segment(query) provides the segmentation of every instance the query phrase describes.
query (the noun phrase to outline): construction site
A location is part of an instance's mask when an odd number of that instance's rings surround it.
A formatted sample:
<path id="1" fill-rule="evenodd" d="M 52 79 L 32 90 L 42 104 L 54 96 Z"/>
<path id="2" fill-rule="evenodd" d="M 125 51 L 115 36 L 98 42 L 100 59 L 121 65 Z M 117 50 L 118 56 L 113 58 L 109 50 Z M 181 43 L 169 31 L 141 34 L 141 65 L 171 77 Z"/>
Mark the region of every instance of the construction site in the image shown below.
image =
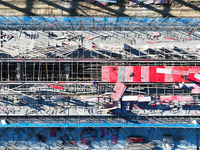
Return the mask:
<path id="1" fill-rule="evenodd" d="M 137 0 L 126 1 L 108 0 L 87 0 L 83 1 L 47 0 L 30 1 L 20 0 L 10 1 L 0 1 L 0 104 L 0 132 L 1 136 L 0 149 L 5 150 L 17 149 L 32 150 L 40 149 L 81 150 L 91 149 L 112 150 L 118 149 L 151 150 L 168 150 L 177 149 L 198 150 L 200 146 L 199 128 L 200 124 L 200 9 L 198 1 L 177 0 L 173 1 L 161 0 L 147 0 L 143 1 Z M 137 15 L 128 13 L 131 9 L 142 12 Z M 180 16 L 174 9 L 180 4 Z M 112 11 L 119 7 L 125 11 Z M 161 7 L 164 7 L 163 13 L 159 12 Z M 100 14 L 93 15 L 97 10 Z M 91 9 L 84 7 L 85 6 L 90 6 Z M 144 8 L 149 10 L 144 12 Z"/>

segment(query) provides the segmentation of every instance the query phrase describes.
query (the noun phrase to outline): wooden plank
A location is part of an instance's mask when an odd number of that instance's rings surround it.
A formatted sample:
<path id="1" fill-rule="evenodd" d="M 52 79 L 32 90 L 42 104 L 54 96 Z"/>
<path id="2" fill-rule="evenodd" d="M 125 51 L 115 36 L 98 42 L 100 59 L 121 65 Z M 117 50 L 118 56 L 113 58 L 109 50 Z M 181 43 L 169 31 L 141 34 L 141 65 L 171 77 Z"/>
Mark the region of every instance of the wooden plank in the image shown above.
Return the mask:
<path id="1" fill-rule="evenodd" d="M 113 101 L 119 101 L 123 94 L 126 88 L 126 87 L 123 83 L 119 82 L 117 82 L 115 86 L 114 91 L 111 96 L 112 99 L 113 97 Z"/>
<path id="2" fill-rule="evenodd" d="M 122 101 L 138 101 L 138 96 L 123 96 L 122 99 Z"/>
<path id="3" fill-rule="evenodd" d="M 170 102 L 171 101 L 180 101 L 178 102 L 185 101 L 194 101 L 193 97 L 191 96 L 160 96 L 160 101 Z"/>

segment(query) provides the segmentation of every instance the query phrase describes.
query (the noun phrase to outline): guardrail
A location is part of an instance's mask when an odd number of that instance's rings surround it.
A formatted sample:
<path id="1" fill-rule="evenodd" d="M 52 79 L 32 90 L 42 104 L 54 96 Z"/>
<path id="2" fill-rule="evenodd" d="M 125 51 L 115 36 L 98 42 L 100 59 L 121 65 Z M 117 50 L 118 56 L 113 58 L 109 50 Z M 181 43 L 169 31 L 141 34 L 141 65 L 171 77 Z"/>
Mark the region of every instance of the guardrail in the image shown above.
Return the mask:
<path id="1" fill-rule="evenodd" d="M 8 17 L 0 16 L 0 29 L 3 30 L 17 30 L 21 29 L 28 30 L 130 30 L 136 28 L 156 28 L 161 27 L 168 28 L 171 30 L 188 28 L 193 27 L 199 27 L 200 18 L 152 18 L 142 17 L 144 18 L 138 17 L 48 17 L 38 16 L 30 17 L 26 16 L 18 17 Z"/>

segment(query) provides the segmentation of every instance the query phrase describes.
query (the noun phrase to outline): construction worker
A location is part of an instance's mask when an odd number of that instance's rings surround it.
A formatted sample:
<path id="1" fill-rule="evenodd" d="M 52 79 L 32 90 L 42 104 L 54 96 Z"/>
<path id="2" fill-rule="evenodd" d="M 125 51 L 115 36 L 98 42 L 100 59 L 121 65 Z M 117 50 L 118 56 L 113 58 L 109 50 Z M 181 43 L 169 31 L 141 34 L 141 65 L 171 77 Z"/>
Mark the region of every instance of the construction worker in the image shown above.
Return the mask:
<path id="1" fill-rule="evenodd" d="M 179 83 L 179 88 L 181 89 L 185 87 L 185 82 L 181 82 L 183 83 Z"/>
<path id="2" fill-rule="evenodd" d="M 94 85 L 96 85 L 96 83 L 94 79 L 92 83 Z"/>

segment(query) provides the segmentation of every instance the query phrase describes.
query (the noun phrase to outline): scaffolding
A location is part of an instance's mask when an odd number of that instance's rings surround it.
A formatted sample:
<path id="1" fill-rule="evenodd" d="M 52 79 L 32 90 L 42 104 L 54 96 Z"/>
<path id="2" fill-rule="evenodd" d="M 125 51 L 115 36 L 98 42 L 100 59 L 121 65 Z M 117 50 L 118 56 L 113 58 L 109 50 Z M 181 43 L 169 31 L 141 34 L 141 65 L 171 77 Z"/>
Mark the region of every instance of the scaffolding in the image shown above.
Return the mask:
<path id="1" fill-rule="evenodd" d="M 101 67 L 104 66 L 200 66 L 200 61 L 189 61 L 191 60 L 185 61 L 161 61 L 157 60 L 147 61 L 146 62 L 142 60 L 141 61 L 133 60 L 134 61 L 118 60 L 114 61 L 100 60 L 100 62 L 92 60 L 90 62 L 89 60 L 71 61 L 66 60 L 60 61 L 55 60 L 50 60 L 50 62 L 44 60 L 44 63 L 40 60 L 24 60 L 22 61 L 16 60 L 16 62 L 9 60 L 3 60 L 3 62 L 0 62 L 0 84 L 6 81 L 9 82 L 18 81 L 15 83 L 26 82 L 32 82 L 36 83 L 40 82 L 49 83 L 49 84 L 57 82 L 67 82 L 71 83 L 76 82 L 82 82 L 89 83 L 94 80 L 97 82 L 101 82 L 101 76 L 102 72 Z"/>

